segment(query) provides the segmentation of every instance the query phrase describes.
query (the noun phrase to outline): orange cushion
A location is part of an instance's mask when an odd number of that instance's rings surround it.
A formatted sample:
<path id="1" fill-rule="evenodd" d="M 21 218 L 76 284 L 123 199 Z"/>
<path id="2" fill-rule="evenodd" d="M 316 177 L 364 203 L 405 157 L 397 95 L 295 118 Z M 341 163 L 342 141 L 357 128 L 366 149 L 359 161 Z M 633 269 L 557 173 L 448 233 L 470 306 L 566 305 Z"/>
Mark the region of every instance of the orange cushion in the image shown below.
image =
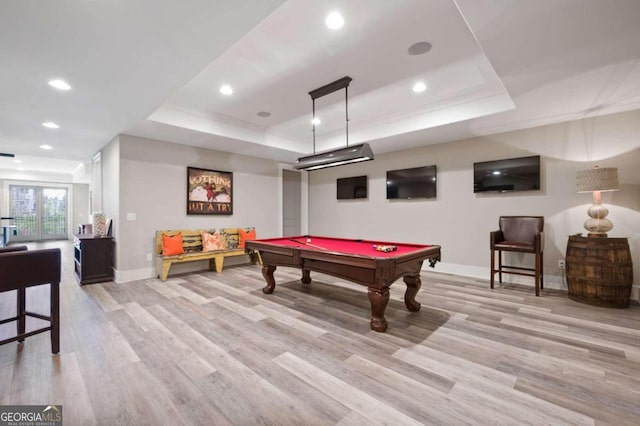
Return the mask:
<path id="1" fill-rule="evenodd" d="M 224 247 L 220 233 L 217 229 L 214 233 L 212 233 L 205 231 L 201 231 L 202 237 L 202 242 L 203 252 L 209 252 L 218 250 L 222 250 Z"/>
<path id="2" fill-rule="evenodd" d="M 182 239 L 182 235 L 179 233 L 173 236 L 162 235 L 162 253 L 166 256 L 182 254 L 184 253 L 183 243 Z"/>
<path id="3" fill-rule="evenodd" d="M 242 228 L 238 228 L 239 238 L 239 248 L 244 248 L 245 246 L 245 241 L 249 240 L 253 240 L 256 239 L 256 233 L 255 228 L 252 228 L 249 232 Z"/>

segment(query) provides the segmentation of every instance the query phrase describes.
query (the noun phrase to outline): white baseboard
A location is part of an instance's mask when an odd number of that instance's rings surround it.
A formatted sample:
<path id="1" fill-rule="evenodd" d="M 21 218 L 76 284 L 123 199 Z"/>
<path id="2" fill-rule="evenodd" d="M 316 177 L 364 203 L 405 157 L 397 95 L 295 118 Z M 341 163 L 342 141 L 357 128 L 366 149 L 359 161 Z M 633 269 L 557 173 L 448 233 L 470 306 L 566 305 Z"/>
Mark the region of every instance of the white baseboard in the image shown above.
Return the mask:
<path id="1" fill-rule="evenodd" d="M 429 267 L 427 263 L 423 264 L 422 270 L 439 273 L 444 273 L 486 280 L 489 281 L 490 277 L 490 268 L 484 267 L 446 263 L 438 262 L 434 268 Z M 558 275 L 548 275 L 544 274 L 544 284 L 545 288 L 561 290 L 567 290 L 566 279 Z M 532 279 L 527 277 L 523 277 L 515 275 L 505 274 L 503 277 L 503 281 L 531 286 L 533 288 L 534 284 Z M 630 299 L 635 301 L 640 302 L 640 285 L 633 285 L 632 288 Z"/>
<path id="2" fill-rule="evenodd" d="M 429 267 L 427 263 L 423 264 L 423 271 L 449 274 L 474 278 L 477 279 L 489 280 L 490 276 L 490 269 L 484 267 L 446 263 L 438 262 L 434 268 Z M 114 269 L 114 282 L 121 283 L 143 279 L 155 278 L 157 275 L 155 267 L 149 267 L 132 270 L 123 271 Z M 544 275 L 544 284 L 547 289 L 567 290 L 565 282 L 561 276 L 553 275 Z M 508 277 L 506 281 L 512 283 L 534 286 L 531 278 L 508 274 L 503 277 Z M 633 285 L 630 300 L 640 301 L 640 285 Z"/>
<path id="3" fill-rule="evenodd" d="M 444 273 L 486 280 L 489 281 L 490 277 L 490 268 L 484 267 L 446 263 L 437 263 L 434 269 L 427 265 L 423 265 L 423 270 L 439 273 Z M 561 290 L 568 290 L 561 276 L 549 275 L 544 274 L 544 284 L 545 288 Z M 508 274 L 503 274 L 503 282 L 515 283 L 534 287 L 534 283 L 532 278 Z"/>
<path id="4" fill-rule="evenodd" d="M 114 269 L 114 281 L 117 283 L 122 283 L 144 279 L 153 278 L 157 276 L 155 269 L 156 268 L 150 267 L 131 270 L 122 270 Z"/>

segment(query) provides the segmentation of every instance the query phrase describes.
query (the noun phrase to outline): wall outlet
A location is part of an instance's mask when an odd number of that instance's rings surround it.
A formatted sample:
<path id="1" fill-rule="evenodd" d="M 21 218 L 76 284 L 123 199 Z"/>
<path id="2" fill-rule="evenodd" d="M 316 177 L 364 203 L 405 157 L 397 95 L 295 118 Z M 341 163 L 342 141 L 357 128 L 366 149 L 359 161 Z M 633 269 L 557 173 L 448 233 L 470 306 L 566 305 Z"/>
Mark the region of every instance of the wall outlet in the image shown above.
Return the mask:
<path id="1" fill-rule="evenodd" d="M 564 270 L 565 268 L 565 260 L 558 260 L 558 267 L 560 270 Z"/>
<path id="2" fill-rule="evenodd" d="M 147 253 L 146 258 L 147 261 L 152 261 L 152 255 L 151 253 Z"/>

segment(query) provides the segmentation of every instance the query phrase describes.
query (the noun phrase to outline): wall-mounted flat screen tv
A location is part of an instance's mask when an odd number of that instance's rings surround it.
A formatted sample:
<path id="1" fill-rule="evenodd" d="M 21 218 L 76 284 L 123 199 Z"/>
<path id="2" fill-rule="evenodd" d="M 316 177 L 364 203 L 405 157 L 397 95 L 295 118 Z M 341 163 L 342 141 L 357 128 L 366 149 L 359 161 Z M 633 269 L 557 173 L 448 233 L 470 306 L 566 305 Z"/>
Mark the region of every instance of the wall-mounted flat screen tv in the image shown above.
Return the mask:
<path id="1" fill-rule="evenodd" d="M 427 198 L 436 198 L 436 165 L 427 166 L 397 170 L 387 171 L 387 177 L 386 181 L 387 189 L 387 199 L 404 199 Z"/>
<path id="2" fill-rule="evenodd" d="M 500 192 L 519 191 L 540 190 L 540 156 L 532 156 L 528 157 L 524 157 L 482 162 L 474 163 L 474 193 L 487 192 Z"/>
<path id="3" fill-rule="evenodd" d="M 337 179 L 337 199 L 367 199 L 367 175 L 363 176 L 349 177 Z"/>

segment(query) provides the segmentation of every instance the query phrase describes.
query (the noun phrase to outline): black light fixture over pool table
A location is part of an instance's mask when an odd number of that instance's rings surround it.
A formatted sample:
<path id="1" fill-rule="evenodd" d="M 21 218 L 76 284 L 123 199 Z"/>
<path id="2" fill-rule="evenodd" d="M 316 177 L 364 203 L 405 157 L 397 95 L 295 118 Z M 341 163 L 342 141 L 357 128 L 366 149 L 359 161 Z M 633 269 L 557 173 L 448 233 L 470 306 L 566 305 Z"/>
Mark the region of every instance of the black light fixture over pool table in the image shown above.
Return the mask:
<path id="1" fill-rule="evenodd" d="M 312 121 L 313 143 L 313 154 L 299 158 L 294 166 L 295 169 L 308 171 L 365 161 L 373 160 L 374 156 L 369 144 L 365 143 L 349 146 L 348 137 L 348 125 L 349 121 L 348 110 L 348 87 L 353 78 L 346 76 L 333 82 L 308 92 L 312 99 L 312 109 L 313 117 Z M 321 97 L 342 89 L 345 89 L 345 110 L 346 132 L 346 147 L 317 153 L 315 148 L 316 142 L 316 129 L 315 100 Z"/>

